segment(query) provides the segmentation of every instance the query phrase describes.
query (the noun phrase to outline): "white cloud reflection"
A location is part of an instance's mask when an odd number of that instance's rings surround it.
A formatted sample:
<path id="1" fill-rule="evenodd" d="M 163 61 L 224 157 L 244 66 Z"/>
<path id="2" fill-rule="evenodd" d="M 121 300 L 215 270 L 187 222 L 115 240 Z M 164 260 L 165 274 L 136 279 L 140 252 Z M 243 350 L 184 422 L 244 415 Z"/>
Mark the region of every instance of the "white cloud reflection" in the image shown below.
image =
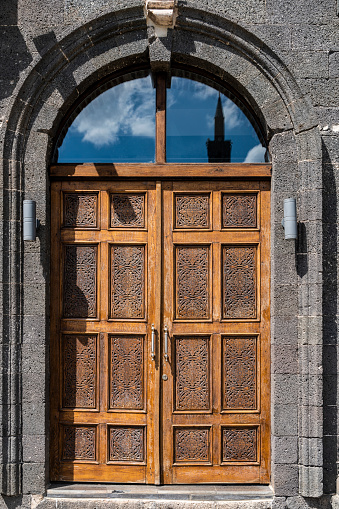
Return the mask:
<path id="1" fill-rule="evenodd" d="M 216 100 L 218 96 L 218 91 L 215 89 L 202 83 L 198 82 L 192 82 L 194 83 L 193 90 L 193 94 L 195 98 L 202 100 L 205 100 L 215 96 Z"/>
<path id="2" fill-rule="evenodd" d="M 230 100 L 231 99 L 226 98 L 223 102 L 223 111 L 225 119 L 225 128 L 230 130 L 242 125 L 247 119 L 243 113 L 237 105 Z"/>
<path id="3" fill-rule="evenodd" d="M 248 151 L 247 155 L 244 161 L 244 163 L 258 163 L 265 162 L 265 156 L 266 148 L 259 144 L 254 147 Z"/>
<path id="4" fill-rule="evenodd" d="M 148 77 L 123 83 L 104 92 L 83 109 L 73 123 L 72 128 L 80 134 L 83 135 L 82 140 L 93 144 L 97 147 L 102 147 L 108 145 L 117 143 L 120 136 L 129 135 L 138 136 L 155 137 L 155 92 L 152 86 L 150 77 Z"/>
<path id="5" fill-rule="evenodd" d="M 168 94 L 170 99 L 167 106 L 170 108 L 178 102 L 178 98 L 183 99 L 187 98 L 188 102 L 192 97 L 200 102 L 208 101 L 208 106 L 201 104 L 201 109 L 212 108 L 212 112 L 205 115 L 207 127 L 211 130 L 214 126 L 214 118 L 215 110 L 219 93 L 216 89 L 202 83 L 187 79 L 173 78 L 172 81 L 172 87 L 173 93 Z M 223 109 L 225 120 L 225 130 L 231 130 L 242 125 L 246 122 L 248 122 L 246 117 L 237 105 L 233 101 L 221 94 Z"/>

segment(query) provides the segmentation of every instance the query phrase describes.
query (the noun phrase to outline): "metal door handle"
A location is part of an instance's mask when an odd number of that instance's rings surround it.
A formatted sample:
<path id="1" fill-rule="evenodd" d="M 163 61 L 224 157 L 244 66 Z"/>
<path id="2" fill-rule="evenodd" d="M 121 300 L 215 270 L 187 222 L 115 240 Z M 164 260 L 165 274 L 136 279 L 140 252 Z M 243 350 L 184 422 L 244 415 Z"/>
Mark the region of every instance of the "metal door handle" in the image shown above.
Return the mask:
<path id="1" fill-rule="evenodd" d="M 154 360 L 155 360 L 155 328 L 154 324 L 152 324 L 151 329 L 151 359 Z"/>
<path id="2" fill-rule="evenodd" d="M 169 357 L 168 356 L 168 328 L 166 325 L 164 328 L 164 355 L 165 361 L 168 361 Z"/>

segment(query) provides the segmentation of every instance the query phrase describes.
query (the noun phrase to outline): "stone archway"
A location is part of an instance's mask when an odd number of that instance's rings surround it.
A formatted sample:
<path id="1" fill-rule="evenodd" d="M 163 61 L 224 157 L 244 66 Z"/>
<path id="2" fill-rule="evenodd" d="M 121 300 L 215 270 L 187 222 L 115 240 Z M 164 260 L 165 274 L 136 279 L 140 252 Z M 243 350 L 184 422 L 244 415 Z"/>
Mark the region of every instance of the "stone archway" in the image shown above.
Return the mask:
<path id="1" fill-rule="evenodd" d="M 273 455 L 273 478 L 276 495 L 291 495 L 320 496 L 322 492 L 322 456 L 311 456 L 312 442 L 322 435 L 321 407 L 322 377 L 312 372 L 306 356 L 311 343 L 321 344 L 322 288 L 317 268 L 321 262 L 321 247 L 315 238 L 321 238 L 321 168 L 320 139 L 309 101 L 301 92 L 293 77 L 275 54 L 254 35 L 215 12 L 187 6 L 179 10 L 175 28 L 168 31 L 167 37 L 157 39 L 150 26 L 147 31 L 142 5 L 129 8 L 116 9 L 81 26 L 64 36 L 51 35 L 33 66 L 18 82 L 15 101 L 10 105 L 4 145 L 4 244 L 5 264 L 9 268 L 5 278 L 6 287 L 4 333 L 8 340 L 12 369 L 8 376 L 7 398 L 10 410 L 6 418 L 17 423 L 23 422 L 23 431 L 37 437 L 46 436 L 45 414 L 46 410 L 45 362 L 48 339 L 49 260 L 48 255 L 49 226 L 47 169 L 53 140 L 61 118 L 77 97 L 102 77 L 115 70 L 138 64 L 168 66 L 170 61 L 189 65 L 209 72 L 238 88 L 251 105 L 266 128 L 273 165 L 272 272 L 273 452 L 284 439 L 295 452 L 300 436 L 300 460 L 297 464 L 297 453 L 283 464 Z M 299 219 L 312 247 L 313 262 L 306 269 L 298 266 L 300 281 L 291 269 L 295 263 L 294 246 L 282 242 L 280 226 L 282 199 L 290 195 L 298 196 Z M 20 202 L 23 195 L 37 200 L 39 215 L 43 225 L 40 234 L 40 243 L 22 251 L 20 232 Z M 10 494 L 21 493 L 20 447 L 11 453 L 11 442 L 5 438 L 4 443 L 8 465 L 3 481 L 3 492 Z M 286 372 L 281 364 L 281 348 L 289 352 L 300 343 L 305 353 L 299 357 L 300 371 Z M 36 490 L 44 491 L 47 477 L 44 459 L 36 462 L 34 475 L 42 479 Z M 21 356 L 34 362 L 33 357 L 39 359 L 37 369 L 17 375 Z M 26 381 L 22 395 L 9 389 L 20 381 L 21 375 Z M 38 337 L 35 357 L 26 341 L 30 336 Z M 304 243 L 296 257 L 307 257 L 309 251 Z M 296 398 L 301 401 L 298 424 Z M 24 468 L 24 480 L 32 475 Z M 287 431 L 286 414 L 291 427 Z M 34 276 L 33 267 L 40 267 Z M 30 414 L 33 403 L 35 415 Z M 20 337 L 22 344 L 13 339 Z"/>

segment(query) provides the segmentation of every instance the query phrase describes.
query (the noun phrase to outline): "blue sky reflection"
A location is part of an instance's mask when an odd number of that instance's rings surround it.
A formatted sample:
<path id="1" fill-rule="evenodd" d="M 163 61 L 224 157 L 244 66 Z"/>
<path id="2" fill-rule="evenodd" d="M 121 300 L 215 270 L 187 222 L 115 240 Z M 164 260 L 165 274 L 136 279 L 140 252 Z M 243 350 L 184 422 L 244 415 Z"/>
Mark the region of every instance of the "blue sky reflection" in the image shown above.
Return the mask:
<path id="1" fill-rule="evenodd" d="M 201 83 L 187 79 L 174 77 L 171 86 L 167 93 L 167 162 L 208 162 L 206 144 L 207 138 L 214 139 L 214 118 L 219 92 L 213 88 Z M 222 104 L 225 121 L 225 140 L 232 140 L 231 162 L 265 162 L 265 149 L 261 144 L 255 131 L 248 119 L 238 106 L 221 93 Z"/>
<path id="2" fill-rule="evenodd" d="M 104 92 L 85 107 L 73 122 L 68 131 L 59 150 L 58 162 L 99 162 L 103 163 L 118 162 L 153 162 L 155 153 L 155 91 L 152 85 L 150 76 L 122 83 Z"/>
<path id="3" fill-rule="evenodd" d="M 88 104 L 73 121 L 59 149 L 58 163 L 82 163 L 86 162 L 101 163 L 154 162 L 155 150 L 155 93 L 150 76 L 122 83 L 104 92 Z M 201 163 L 208 162 L 206 142 L 208 138 L 214 139 L 214 118 L 219 92 L 213 88 L 199 82 L 183 78 L 173 77 L 171 87 L 167 92 L 167 162 Z M 225 139 L 232 141 L 231 162 L 241 162 L 256 163 L 265 162 L 265 149 L 261 144 L 255 131 L 248 119 L 238 106 L 221 93 L 222 104 L 225 121 Z"/>

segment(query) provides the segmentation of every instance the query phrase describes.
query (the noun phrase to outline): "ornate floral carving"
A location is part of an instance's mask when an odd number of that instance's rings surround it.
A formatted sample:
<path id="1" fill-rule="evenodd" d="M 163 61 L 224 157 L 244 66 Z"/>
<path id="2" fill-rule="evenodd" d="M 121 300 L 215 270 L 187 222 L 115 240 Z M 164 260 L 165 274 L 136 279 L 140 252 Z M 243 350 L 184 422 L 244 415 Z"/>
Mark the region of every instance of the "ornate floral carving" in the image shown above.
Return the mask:
<path id="1" fill-rule="evenodd" d="M 256 247 L 225 246 L 223 249 L 223 314 L 224 318 L 236 318 L 243 319 L 256 317 Z"/>
<path id="2" fill-rule="evenodd" d="M 63 460 L 96 460 L 96 427 L 80 426 L 70 426 L 63 426 Z"/>
<path id="3" fill-rule="evenodd" d="M 120 193 L 120 194 L 111 194 L 111 227 L 125 227 L 144 228 L 145 224 L 145 218 L 144 214 L 145 204 L 145 194 L 130 194 Z"/>
<path id="4" fill-rule="evenodd" d="M 210 458 L 209 449 L 209 429 L 195 428 L 175 428 L 175 462 L 209 462 Z"/>
<path id="5" fill-rule="evenodd" d="M 128 409 L 142 409 L 144 405 L 143 384 L 143 336 L 115 336 L 110 338 L 111 344 L 111 395 L 110 393 L 111 408 Z"/>
<path id="6" fill-rule="evenodd" d="M 176 338 L 176 410 L 204 410 L 209 409 L 210 403 L 209 372 L 209 338 L 196 337 L 192 338 L 182 337 L 184 338 Z"/>
<path id="7" fill-rule="evenodd" d="M 109 455 L 110 461 L 129 462 L 144 462 L 144 428 L 140 427 L 110 427 L 110 432 Z"/>
<path id="8" fill-rule="evenodd" d="M 209 195 L 204 194 L 200 195 L 192 194 L 193 195 L 184 194 L 176 195 L 176 228 L 209 228 Z"/>
<path id="9" fill-rule="evenodd" d="M 252 462 L 257 461 L 257 428 L 230 428 L 223 428 L 223 461 L 241 461 Z"/>
<path id="10" fill-rule="evenodd" d="M 223 343 L 224 347 L 223 351 L 224 369 L 224 409 L 256 409 L 256 337 L 223 337 Z"/>
<path id="11" fill-rule="evenodd" d="M 255 228 L 257 224 L 257 198 L 255 194 L 237 194 L 223 194 L 223 227 L 232 228 L 236 227 L 247 228 Z"/>
<path id="12" fill-rule="evenodd" d="M 205 319 L 209 317 L 209 248 L 206 246 L 177 246 L 176 251 L 176 289 L 177 293 L 176 306 L 176 317 L 180 319 Z"/>
<path id="13" fill-rule="evenodd" d="M 64 193 L 64 227 L 90 228 L 95 228 L 97 225 L 97 194 L 81 193 Z"/>
<path id="14" fill-rule="evenodd" d="M 96 316 L 96 288 L 97 250 L 97 246 L 75 245 L 66 245 L 64 249 L 64 269 L 63 292 L 63 309 L 65 318 L 84 318 Z"/>
<path id="15" fill-rule="evenodd" d="M 145 271 L 144 267 L 145 261 L 145 247 L 133 245 L 116 245 L 112 246 L 111 259 L 112 257 L 111 267 L 111 314 L 112 318 L 144 318 L 145 314 L 145 307 L 144 303 L 145 299 L 144 290 Z"/>
<path id="16" fill-rule="evenodd" d="M 63 335 L 63 407 L 70 408 L 96 408 L 96 336 L 82 335 L 72 335 Z"/>

